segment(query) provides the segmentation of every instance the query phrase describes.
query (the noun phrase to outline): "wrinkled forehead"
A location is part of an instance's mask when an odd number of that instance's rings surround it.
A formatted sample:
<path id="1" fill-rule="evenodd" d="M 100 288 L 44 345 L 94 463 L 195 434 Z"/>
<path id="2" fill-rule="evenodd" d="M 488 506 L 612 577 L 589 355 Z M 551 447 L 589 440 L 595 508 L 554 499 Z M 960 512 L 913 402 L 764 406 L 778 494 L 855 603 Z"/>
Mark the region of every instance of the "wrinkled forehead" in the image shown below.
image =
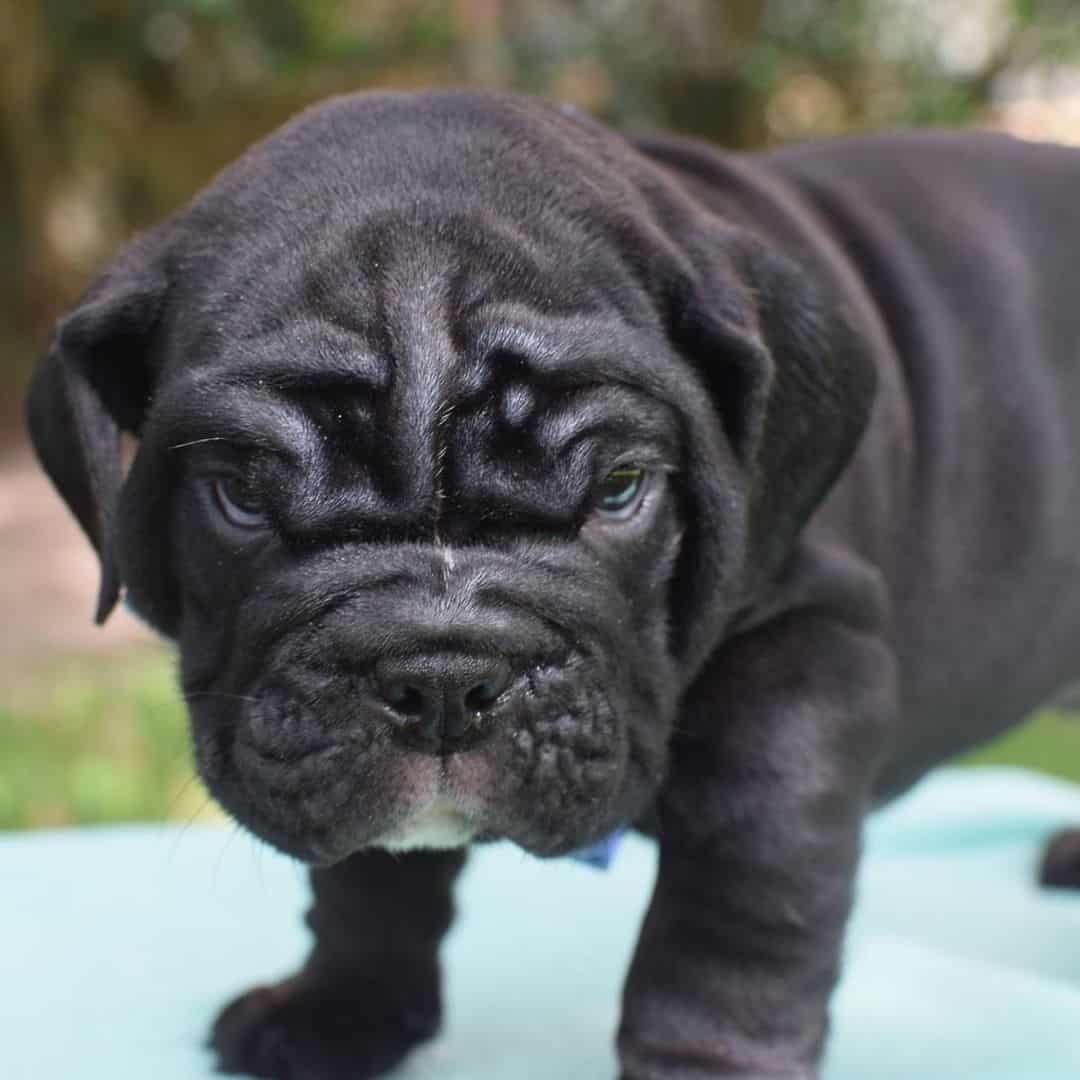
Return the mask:
<path id="1" fill-rule="evenodd" d="M 176 327 L 184 364 L 225 360 L 257 340 L 261 349 L 281 337 L 321 338 L 329 361 L 341 337 L 387 359 L 442 346 L 434 339 L 448 330 L 459 353 L 512 345 L 491 340 L 493 333 L 534 339 L 529 351 L 550 352 L 551 338 L 609 333 L 618 326 L 660 337 L 665 333 L 664 314 L 635 274 L 635 261 L 558 218 L 551 221 L 527 213 L 513 221 L 430 199 L 357 212 L 358 221 L 328 223 L 294 243 L 269 230 L 250 235 L 232 258 L 213 266 L 203 275 L 197 303 L 185 305 L 185 320 Z"/>
<path id="2" fill-rule="evenodd" d="M 525 291 L 479 285 L 460 261 L 423 257 L 407 247 L 393 252 L 353 290 L 348 278 L 298 306 L 246 318 L 243 332 L 224 334 L 210 360 L 180 368 L 161 388 L 152 414 L 153 433 L 176 462 L 201 448 L 258 450 L 299 465 L 309 496 L 326 507 L 346 491 L 362 491 L 365 515 L 415 531 L 440 511 L 445 496 L 454 500 L 442 523 L 455 534 L 469 522 L 573 530 L 592 483 L 629 454 L 635 463 L 675 468 L 681 445 L 668 345 L 657 325 L 630 320 L 614 305 L 599 302 L 556 305 Z"/>
<path id="3" fill-rule="evenodd" d="M 201 303 L 186 306 L 175 321 L 156 412 L 168 411 L 170 401 L 203 401 L 210 412 L 216 394 L 230 387 L 252 392 L 310 388 L 359 392 L 373 398 L 412 396 L 416 408 L 453 407 L 488 392 L 512 370 L 536 388 L 554 392 L 603 383 L 664 401 L 672 395 L 670 345 L 662 314 L 615 253 L 580 236 L 556 246 L 511 223 L 426 203 L 367 212 L 352 226 L 308 236 L 302 246 L 282 244 L 274 237 L 253 236 L 243 257 L 229 262 L 205 284 Z"/>
<path id="4" fill-rule="evenodd" d="M 455 315 L 490 300 L 529 302 L 548 312 L 610 307 L 639 322 L 655 317 L 662 300 L 657 282 L 688 270 L 658 219 L 651 166 L 623 140 L 574 112 L 532 100 L 451 93 L 419 95 L 373 94 L 340 99 L 306 113 L 256 147 L 223 173 L 176 222 L 185 271 L 179 287 L 203 315 L 235 335 L 281 314 L 312 309 L 353 328 L 359 322 L 393 332 L 393 316 L 412 307 L 442 305 Z"/>
<path id="5" fill-rule="evenodd" d="M 184 264 L 188 268 L 155 408 L 182 440 L 185 419 L 215 418 L 240 398 L 314 387 L 392 403 L 398 425 L 432 432 L 445 412 L 499 391 L 509 379 L 555 395 L 603 385 L 619 392 L 604 397 L 619 410 L 625 393 L 673 405 L 686 388 L 674 385 L 666 318 L 651 278 L 665 250 L 642 199 L 617 168 L 602 129 L 547 107 L 458 96 L 418 100 L 391 96 L 347 100 L 315 111 L 264 143 L 220 178 L 177 225 L 187 238 Z M 247 406 L 232 408 L 237 417 L 259 415 Z"/>
<path id="6" fill-rule="evenodd" d="M 414 288 L 381 289 L 368 280 L 362 288 L 376 293 L 374 300 L 353 302 L 344 289 L 334 295 L 334 304 L 282 309 L 266 317 L 249 310 L 237 331 L 216 320 L 210 333 L 178 350 L 172 372 L 160 383 L 151 417 L 176 442 L 227 430 L 236 441 L 258 446 L 267 436 L 265 409 L 282 400 L 348 402 L 379 412 L 381 422 L 393 421 L 418 434 L 439 424 L 452 413 L 474 408 L 495 397 L 518 394 L 519 404 L 503 402 L 509 414 L 527 410 L 523 394 L 527 387 L 531 412 L 540 401 L 556 406 L 597 396 L 622 415 L 628 433 L 637 419 L 677 413 L 686 394 L 671 347 L 658 326 L 633 322 L 609 305 L 558 309 L 494 292 L 466 302 L 454 297 L 447 277 L 419 278 Z"/>

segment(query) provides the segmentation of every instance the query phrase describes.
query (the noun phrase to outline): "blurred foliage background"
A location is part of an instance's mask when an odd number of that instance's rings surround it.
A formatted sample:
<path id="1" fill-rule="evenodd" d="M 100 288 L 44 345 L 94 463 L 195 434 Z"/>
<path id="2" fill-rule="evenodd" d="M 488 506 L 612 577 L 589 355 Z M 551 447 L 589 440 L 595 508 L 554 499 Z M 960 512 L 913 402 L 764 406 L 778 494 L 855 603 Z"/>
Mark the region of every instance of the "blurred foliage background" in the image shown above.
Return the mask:
<path id="1" fill-rule="evenodd" d="M 127 236 L 179 206 L 244 147 L 305 105 L 330 94 L 370 86 L 477 85 L 541 93 L 572 102 L 629 131 L 673 128 L 743 149 L 867 128 L 922 124 L 994 126 L 1037 137 L 1080 141 L 1080 5 L 1070 0 L 0 0 L 0 448 L 15 443 L 19 389 L 55 318 Z M 31 665 L 0 665 L 0 827 L 189 813 L 203 801 L 190 787 L 181 713 L 165 655 L 140 651 L 100 663 L 53 655 Z M 1080 734 L 1053 714 L 990 755 L 1080 775 Z M 0 474 L 0 559 L 34 558 L 7 542 Z"/>
<path id="2" fill-rule="evenodd" d="M 0 0 L 0 377 L 10 389 L 23 377 L 58 311 L 77 296 L 94 269 L 127 235 L 181 204 L 220 167 L 299 108 L 326 95 L 366 86 L 482 85 L 548 94 L 577 104 L 626 129 L 673 128 L 742 148 L 881 125 L 1004 123 L 1010 106 L 1074 88 L 1073 64 L 1080 55 L 1080 10 L 1075 0 L 128 0 Z"/>

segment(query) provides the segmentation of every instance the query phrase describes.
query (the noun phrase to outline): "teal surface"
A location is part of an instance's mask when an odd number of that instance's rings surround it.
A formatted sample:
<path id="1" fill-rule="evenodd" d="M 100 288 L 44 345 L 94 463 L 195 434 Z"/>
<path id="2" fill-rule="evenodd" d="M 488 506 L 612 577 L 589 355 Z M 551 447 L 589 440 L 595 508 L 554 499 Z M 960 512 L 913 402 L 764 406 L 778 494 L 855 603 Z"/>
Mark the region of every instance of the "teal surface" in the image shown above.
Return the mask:
<path id="1" fill-rule="evenodd" d="M 201 1040 L 220 1003 L 247 984 L 285 974 L 303 955 L 306 938 L 299 919 L 307 894 L 302 870 L 231 828 L 149 826 L 9 835 L 0 839 L 0 1071 L 5 1080 L 194 1080 L 215 1075 Z M 1010 769 L 942 771 L 872 822 L 826 1073 L 827 1080 L 1074 1080 L 1080 1076 L 1080 896 L 1036 889 L 1032 876 L 1042 841 L 1058 825 L 1080 822 L 1080 789 Z M 629 837 L 607 873 L 566 860 L 544 864 L 506 846 L 476 852 L 460 893 L 461 918 L 446 950 L 449 1013 L 446 1034 L 395 1074 L 403 1080 L 600 1080 L 615 1077 L 611 1040 L 621 979 L 652 878 L 655 856 L 648 843 Z"/>

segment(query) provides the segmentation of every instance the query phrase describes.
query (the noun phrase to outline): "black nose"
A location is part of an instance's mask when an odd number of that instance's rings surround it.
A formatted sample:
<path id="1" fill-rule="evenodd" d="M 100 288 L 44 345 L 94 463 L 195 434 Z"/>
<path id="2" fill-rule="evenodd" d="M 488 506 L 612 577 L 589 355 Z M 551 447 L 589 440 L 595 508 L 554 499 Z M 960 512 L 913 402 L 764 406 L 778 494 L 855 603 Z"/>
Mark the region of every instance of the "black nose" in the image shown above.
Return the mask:
<path id="1" fill-rule="evenodd" d="M 390 707 L 398 733 L 406 743 L 417 749 L 446 752 L 473 746 L 491 731 L 486 716 L 512 682 L 509 662 L 496 657 L 449 654 L 421 654 L 406 657 L 381 659 L 374 665 L 373 680 L 376 691 Z"/>

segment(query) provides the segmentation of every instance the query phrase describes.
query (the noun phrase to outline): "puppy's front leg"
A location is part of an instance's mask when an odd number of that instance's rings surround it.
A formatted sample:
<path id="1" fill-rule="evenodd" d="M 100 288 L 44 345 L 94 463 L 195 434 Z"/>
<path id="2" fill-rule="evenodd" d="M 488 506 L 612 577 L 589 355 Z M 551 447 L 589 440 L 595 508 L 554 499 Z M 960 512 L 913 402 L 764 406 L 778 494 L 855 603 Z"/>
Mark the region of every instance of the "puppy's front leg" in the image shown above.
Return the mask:
<path id="1" fill-rule="evenodd" d="M 834 986 L 871 782 L 895 713 L 895 664 L 890 650 L 874 635 L 815 615 L 789 615 L 728 645 L 712 663 L 690 696 L 673 749 L 670 776 L 659 799 L 660 872 L 626 987 L 619 1046 L 623 1080 L 709 1080 L 722 1077 L 810 1080 L 815 1076 L 826 1032 L 828 999 Z"/>
<path id="2" fill-rule="evenodd" d="M 275 985 L 253 989 L 227 1006 L 216 1022 L 210 1039 L 223 1071 L 284 1080 L 362 1080 L 388 1071 L 418 1044 L 437 1033 L 441 1017 L 438 947 L 453 917 L 452 885 L 465 860 L 464 851 L 397 854 L 374 851 L 358 853 L 335 866 L 310 872 L 315 901 L 306 918 L 315 935 L 315 946 L 300 973 Z"/>

